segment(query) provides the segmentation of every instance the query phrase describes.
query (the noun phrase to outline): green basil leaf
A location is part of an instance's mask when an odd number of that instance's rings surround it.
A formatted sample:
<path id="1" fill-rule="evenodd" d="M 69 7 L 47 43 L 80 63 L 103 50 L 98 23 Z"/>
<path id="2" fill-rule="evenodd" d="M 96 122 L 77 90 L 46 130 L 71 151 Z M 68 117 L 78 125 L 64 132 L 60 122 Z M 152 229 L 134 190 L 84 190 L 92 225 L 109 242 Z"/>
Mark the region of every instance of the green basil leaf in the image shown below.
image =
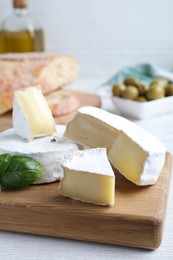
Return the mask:
<path id="1" fill-rule="evenodd" d="M 9 165 L 11 158 L 11 154 L 1 154 L 0 157 L 0 175 L 2 175 L 6 170 Z"/>
<path id="2" fill-rule="evenodd" d="M 22 188 L 28 186 L 39 179 L 45 172 L 45 170 L 43 166 L 38 162 L 34 159 L 26 156 L 12 156 L 10 162 L 10 163 L 3 174 L 3 175 L 0 176 L 0 182 L 2 189 L 15 189 Z"/>

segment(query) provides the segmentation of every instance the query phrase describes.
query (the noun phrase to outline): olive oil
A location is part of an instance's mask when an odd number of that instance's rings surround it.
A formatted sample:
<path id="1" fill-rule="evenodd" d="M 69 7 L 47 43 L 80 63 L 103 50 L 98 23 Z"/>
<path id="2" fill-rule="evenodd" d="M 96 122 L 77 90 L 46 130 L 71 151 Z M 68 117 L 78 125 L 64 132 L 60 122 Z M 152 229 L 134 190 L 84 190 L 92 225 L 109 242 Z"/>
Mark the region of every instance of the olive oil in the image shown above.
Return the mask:
<path id="1" fill-rule="evenodd" d="M 24 30 L 19 32 L 1 31 L 1 35 L 2 47 L 1 53 L 20 52 L 31 52 L 35 51 L 34 40 L 34 36 L 33 38 L 29 31 Z"/>
<path id="2" fill-rule="evenodd" d="M 24 0 L 13 0 L 13 12 L 4 19 L 1 24 L 0 33 L 0 53 L 19 52 L 25 52 L 44 51 L 44 32 L 36 18 L 32 16 L 28 13 L 26 1 Z"/>

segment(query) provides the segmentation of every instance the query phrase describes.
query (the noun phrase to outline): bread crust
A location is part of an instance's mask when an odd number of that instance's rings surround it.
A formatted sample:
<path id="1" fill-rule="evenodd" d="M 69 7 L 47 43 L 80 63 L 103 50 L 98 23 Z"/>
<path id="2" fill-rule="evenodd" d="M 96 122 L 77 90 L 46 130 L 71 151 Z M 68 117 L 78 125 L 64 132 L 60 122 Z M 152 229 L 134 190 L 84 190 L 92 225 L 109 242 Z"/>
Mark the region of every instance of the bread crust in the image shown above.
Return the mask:
<path id="1" fill-rule="evenodd" d="M 20 89 L 20 90 L 24 89 L 29 86 L 33 86 L 40 85 L 42 90 L 43 94 L 47 94 L 63 87 L 70 84 L 76 80 L 78 76 L 78 65 L 76 61 L 73 57 L 66 55 L 58 55 L 46 53 L 31 53 L 17 54 L 6 54 L 0 55 L 0 72 L 1 70 L 0 79 L 0 115 L 12 109 L 13 103 L 14 92 Z"/>

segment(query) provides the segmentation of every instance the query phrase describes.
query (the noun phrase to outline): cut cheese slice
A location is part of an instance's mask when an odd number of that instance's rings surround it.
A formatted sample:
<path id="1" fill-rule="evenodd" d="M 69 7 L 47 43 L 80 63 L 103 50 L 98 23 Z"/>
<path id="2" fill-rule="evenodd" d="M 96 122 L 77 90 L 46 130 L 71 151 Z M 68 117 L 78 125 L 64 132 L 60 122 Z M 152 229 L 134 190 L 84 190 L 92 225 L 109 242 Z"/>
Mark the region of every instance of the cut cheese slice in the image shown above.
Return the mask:
<path id="1" fill-rule="evenodd" d="M 73 199 L 79 200 L 85 202 L 92 203 L 100 205 L 109 205 L 114 206 L 115 188 L 115 178 L 114 173 L 108 160 L 107 157 L 105 148 L 98 148 L 96 149 L 89 149 L 81 151 L 73 152 L 75 153 L 69 155 L 63 163 L 62 165 L 64 170 L 64 177 L 61 181 L 59 191 L 60 189 L 60 193 Z"/>
<path id="2" fill-rule="evenodd" d="M 38 87 L 29 87 L 22 91 L 16 91 L 15 93 L 13 109 L 13 127 L 17 135 L 18 135 L 29 140 L 31 140 L 35 137 L 45 136 L 47 135 L 56 133 L 55 123 L 53 117 L 51 113 L 51 111 L 45 98 L 42 94 L 41 89 Z"/>
<path id="3" fill-rule="evenodd" d="M 61 164 L 67 154 L 79 149 L 78 146 L 64 138 L 63 139 L 63 134 L 66 126 L 56 126 L 57 132 L 54 137 L 48 136 L 40 138 L 35 139 L 31 142 L 27 142 L 23 139 L 16 135 L 14 129 L 10 129 L 0 133 L 0 154 L 7 153 L 14 155 L 23 155 L 31 157 L 37 160 L 45 168 L 46 172 L 36 183 L 45 183 L 52 182 L 58 180 L 63 176 L 63 172 Z"/>
<path id="4" fill-rule="evenodd" d="M 151 134 L 130 121 L 120 116 L 114 115 L 98 108 L 90 107 L 82 107 L 67 126 L 64 136 L 79 143 L 85 144 L 91 147 L 103 147 L 107 148 L 108 157 L 113 166 L 128 179 L 138 185 L 153 185 L 157 180 L 164 164 L 165 158 L 165 147 L 158 139 Z"/>

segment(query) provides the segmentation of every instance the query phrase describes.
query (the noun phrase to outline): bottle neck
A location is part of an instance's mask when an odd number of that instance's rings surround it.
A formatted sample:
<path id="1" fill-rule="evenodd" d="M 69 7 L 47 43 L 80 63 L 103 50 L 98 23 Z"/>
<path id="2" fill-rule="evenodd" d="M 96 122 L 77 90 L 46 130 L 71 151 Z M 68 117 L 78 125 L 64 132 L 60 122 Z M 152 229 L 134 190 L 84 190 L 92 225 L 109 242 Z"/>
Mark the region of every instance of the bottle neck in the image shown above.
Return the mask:
<path id="1" fill-rule="evenodd" d="M 13 0 L 13 6 L 14 14 L 16 15 L 23 16 L 21 15 L 26 15 L 28 12 L 26 0 Z"/>
<path id="2" fill-rule="evenodd" d="M 14 8 L 14 14 L 17 15 L 26 15 L 28 12 L 27 8 L 21 8 L 23 9 L 19 8 Z"/>

